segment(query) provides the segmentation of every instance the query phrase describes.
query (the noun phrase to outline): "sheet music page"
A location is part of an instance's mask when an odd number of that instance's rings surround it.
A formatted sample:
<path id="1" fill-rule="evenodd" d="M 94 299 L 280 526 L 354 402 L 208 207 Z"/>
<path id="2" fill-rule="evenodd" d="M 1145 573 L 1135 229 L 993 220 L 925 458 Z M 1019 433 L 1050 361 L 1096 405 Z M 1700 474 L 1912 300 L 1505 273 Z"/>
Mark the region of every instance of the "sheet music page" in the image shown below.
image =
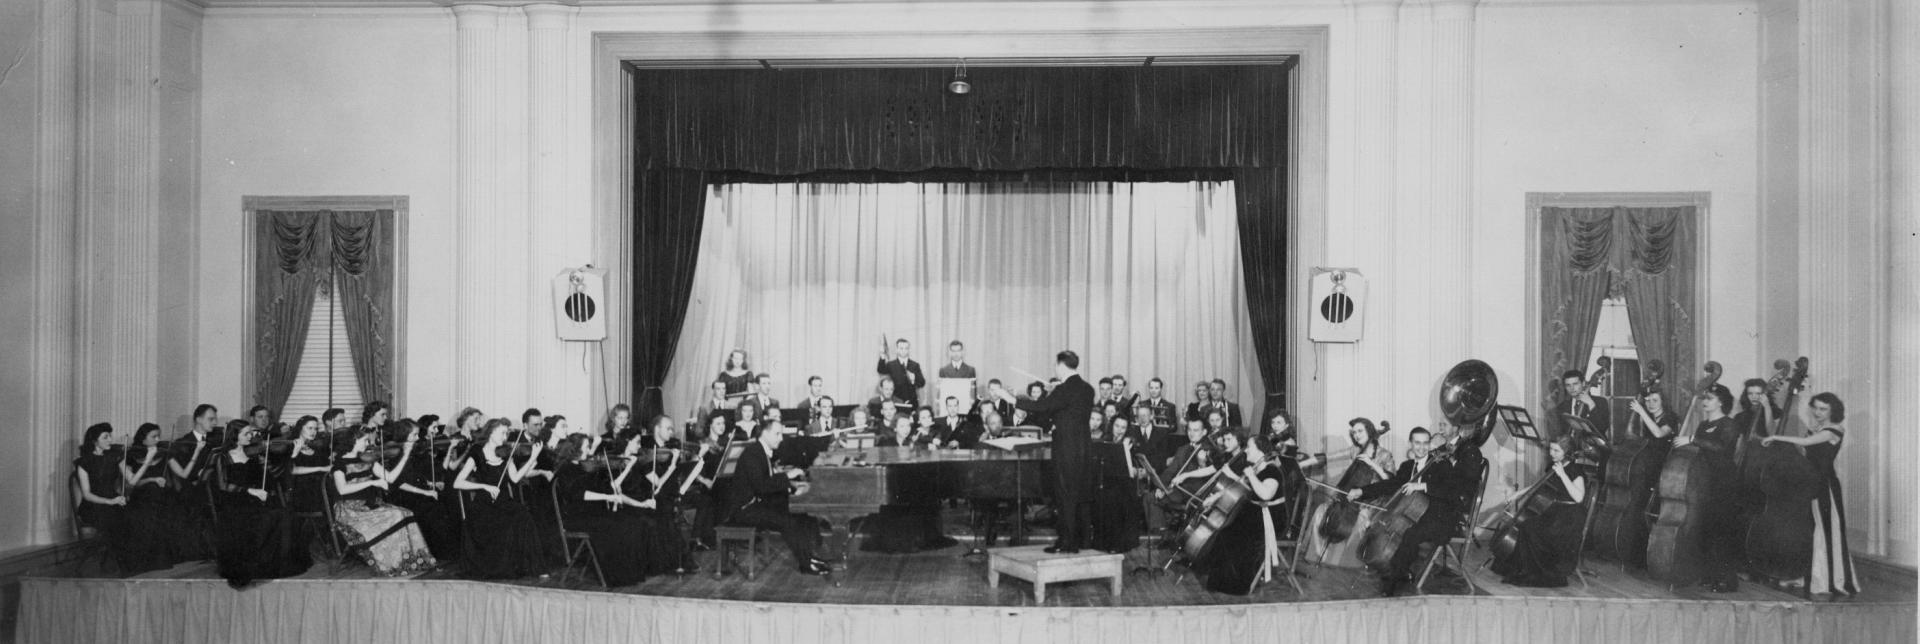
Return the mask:
<path id="1" fill-rule="evenodd" d="M 1043 443 L 1047 442 L 1040 439 L 1022 436 L 1009 436 L 1000 438 L 980 440 L 980 443 L 1004 450 L 1012 451 L 1021 446 Z"/>

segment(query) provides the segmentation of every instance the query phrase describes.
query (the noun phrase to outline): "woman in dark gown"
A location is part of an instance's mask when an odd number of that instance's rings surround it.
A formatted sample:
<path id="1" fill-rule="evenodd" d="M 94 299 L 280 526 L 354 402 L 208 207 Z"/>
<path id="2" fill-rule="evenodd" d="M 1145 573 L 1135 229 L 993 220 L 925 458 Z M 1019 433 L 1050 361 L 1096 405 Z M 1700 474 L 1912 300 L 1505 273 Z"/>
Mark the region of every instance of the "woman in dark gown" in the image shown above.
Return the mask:
<path id="1" fill-rule="evenodd" d="M 621 493 L 630 498 L 651 502 L 652 506 L 637 512 L 649 519 L 641 526 L 643 539 L 648 542 L 646 568 L 646 575 L 690 572 L 697 569 L 678 528 L 680 492 L 688 477 L 695 476 L 705 452 L 697 448 L 690 452 L 679 448 L 676 441 L 671 449 L 671 455 L 664 462 L 636 439 L 620 447 L 630 462 L 637 462 L 638 469 L 621 479 Z"/>
<path id="2" fill-rule="evenodd" d="M 1110 553 L 1126 553 L 1137 547 L 1144 526 L 1143 509 L 1135 482 L 1133 455 L 1138 453 L 1139 435 L 1125 416 L 1110 420 L 1110 430 L 1120 438 L 1115 442 L 1096 441 L 1093 445 L 1092 457 L 1095 482 L 1092 498 L 1092 529 L 1090 547 Z"/>
<path id="3" fill-rule="evenodd" d="M 152 542 L 143 534 L 145 527 L 133 522 L 123 483 L 125 475 L 119 464 L 121 460 L 117 451 L 110 451 L 111 424 L 99 423 L 87 428 L 81 443 L 80 456 L 73 462 L 79 490 L 80 504 L 75 519 L 85 526 L 97 530 L 105 540 L 108 551 L 125 576 L 167 567 L 172 562 L 163 562 L 165 552 L 155 553 Z"/>
<path id="4" fill-rule="evenodd" d="M 331 471 L 333 450 L 330 439 L 322 438 L 319 434 L 320 421 L 311 415 L 302 417 L 293 424 L 292 434 L 294 442 L 289 454 L 290 463 L 288 493 L 288 506 L 297 516 L 299 532 L 308 535 L 326 535 L 328 528 L 324 517 L 326 498 L 323 488 Z"/>
<path id="5" fill-rule="evenodd" d="M 411 447 L 403 448 L 403 453 L 412 455 L 408 463 L 391 466 L 400 472 L 387 496 L 388 501 L 409 511 L 415 519 L 430 553 L 435 560 L 443 563 L 456 560 L 460 554 L 460 527 L 455 513 L 449 511 L 441 498 L 448 488 L 437 465 L 440 460 L 432 452 L 431 441 L 425 441 L 426 427 L 404 419 L 398 423 L 407 430 L 406 442 Z"/>
<path id="6" fill-rule="evenodd" d="M 1801 446 L 1818 475 L 1821 487 L 1810 506 L 1814 521 L 1813 547 L 1807 584 L 1809 593 L 1820 595 L 1844 594 L 1852 597 L 1859 592 L 1859 582 L 1854 570 L 1850 549 L 1846 540 L 1846 520 L 1840 484 L 1834 464 L 1845 437 L 1845 429 L 1840 423 L 1845 419 L 1845 405 L 1835 394 L 1824 392 L 1810 399 L 1811 426 L 1819 428 L 1806 437 L 1773 436 L 1763 439 L 1763 444 L 1783 442 Z"/>
<path id="7" fill-rule="evenodd" d="M 622 484 L 631 479 L 644 479 L 647 464 L 631 460 L 610 466 L 597 462 L 591 468 L 582 462 L 584 437 L 572 436 L 561 442 L 554 452 L 559 464 L 555 484 L 559 508 L 566 530 L 588 534 L 601 571 L 608 587 L 621 587 L 643 582 L 650 573 L 652 520 L 645 512 L 656 506 L 652 499 L 638 499 L 615 491 L 616 482 Z"/>
<path id="8" fill-rule="evenodd" d="M 1247 443 L 1240 457 L 1222 465 L 1228 476 L 1245 484 L 1250 493 L 1239 509 L 1214 538 L 1214 542 L 1204 558 L 1194 563 L 1194 571 L 1204 578 L 1204 587 L 1213 592 L 1240 595 L 1249 594 L 1267 565 L 1278 562 L 1268 559 L 1268 530 L 1272 529 L 1275 540 L 1285 528 L 1288 515 L 1286 504 L 1288 500 L 1284 483 L 1289 478 L 1286 459 L 1267 458 L 1277 447 L 1265 437 L 1256 437 Z"/>
<path id="9" fill-rule="evenodd" d="M 753 374 L 750 369 L 748 353 L 741 349 L 736 349 L 729 353 L 726 363 L 716 378 L 716 382 L 725 383 L 725 394 L 730 397 L 747 393 L 753 380 Z"/>
<path id="10" fill-rule="evenodd" d="M 539 535 L 526 505 L 505 487 L 519 482 L 532 467 L 532 460 L 517 464 L 511 459 L 505 436 L 510 422 L 502 417 L 487 421 L 475 439 L 479 445 L 465 462 L 455 480 L 455 488 L 462 496 L 468 549 L 463 556 L 467 577 L 478 579 L 511 579 L 531 576 L 546 570 Z M 544 454 L 544 444 L 536 443 L 531 447 L 532 455 Z"/>
<path id="11" fill-rule="evenodd" d="M 234 588 L 243 588 L 261 580 L 289 577 L 305 572 L 311 566 L 311 555 L 291 513 L 278 495 L 279 487 L 268 479 L 265 445 L 256 446 L 257 454 L 250 454 L 249 447 L 260 443 L 260 432 L 243 424 L 228 430 L 237 439 L 230 447 L 214 455 L 217 502 L 219 506 L 217 525 L 217 561 L 220 574 Z"/>
<path id="12" fill-rule="evenodd" d="M 1490 566 L 1494 573 L 1502 575 L 1504 584 L 1533 587 L 1565 587 L 1576 564 L 1581 533 L 1585 526 L 1589 473 L 1585 468 L 1573 462 L 1570 451 L 1571 439 L 1563 438 L 1550 444 L 1551 463 L 1543 476 L 1547 477 L 1534 494 L 1545 499 L 1529 502 L 1528 506 L 1539 507 L 1544 504 L 1545 510 L 1515 524 L 1515 548 L 1504 557 L 1496 556 Z"/>
<path id="13" fill-rule="evenodd" d="M 159 444 L 159 425 L 144 422 L 135 433 L 125 459 L 120 464 L 121 480 L 126 481 L 126 511 L 129 523 L 139 528 L 146 550 L 143 561 L 122 569 L 129 575 L 140 571 L 167 568 L 176 563 L 200 558 L 203 547 L 194 525 L 179 508 L 176 497 L 169 488 L 165 451 Z"/>

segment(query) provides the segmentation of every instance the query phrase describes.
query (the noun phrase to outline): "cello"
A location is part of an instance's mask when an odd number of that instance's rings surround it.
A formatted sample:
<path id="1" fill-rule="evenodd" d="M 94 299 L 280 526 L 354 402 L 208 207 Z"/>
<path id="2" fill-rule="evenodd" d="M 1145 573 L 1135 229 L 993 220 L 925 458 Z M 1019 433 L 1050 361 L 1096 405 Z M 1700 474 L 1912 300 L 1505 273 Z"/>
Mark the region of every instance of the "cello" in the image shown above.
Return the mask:
<path id="1" fill-rule="evenodd" d="M 1431 505 L 1431 500 L 1425 492 L 1408 491 L 1403 485 L 1387 502 L 1364 531 L 1359 544 L 1359 556 L 1361 561 L 1375 570 L 1387 570 L 1391 559 L 1403 540 L 1406 532 L 1419 522 Z M 1414 473 L 1408 483 L 1417 482 L 1424 473 L 1439 465 L 1441 460 L 1451 458 L 1453 431 L 1450 427 L 1432 434 L 1432 440 L 1440 445 L 1427 452 L 1427 467 Z"/>
<path id="2" fill-rule="evenodd" d="M 1805 575 L 1811 562 L 1814 522 L 1809 509 L 1819 485 L 1819 476 L 1799 446 L 1779 441 L 1764 446 L 1760 441 L 1764 437 L 1748 436 L 1742 441 L 1750 441 L 1742 469 L 1744 484 L 1764 496 L 1764 505 L 1757 515 L 1753 516 L 1745 531 L 1744 545 L 1748 566 L 1752 573 L 1778 580 L 1799 578 Z M 1785 402 L 1780 406 L 1784 411 L 1765 435 L 1784 436 L 1807 377 L 1809 360 L 1801 356 L 1794 364 L 1784 387 Z"/>
<path id="3" fill-rule="evenodd" d="M 1365 444 L 1359 446 L 1353 461 L 1334 487 L 1314 482 L 1315 490 L 1329 492 L 1329 500 L 1315 509 L 1309 522 L 1311 545 L 1320 563 L 1346 567 L 1361 566 L 1352 538 L 1354 531 L 1370 522 L 1376 509 L 1364 503 L 1347 499 L 1343 492 L 1364 487 L 1384 479 L 1393 466 L 1391 453 L 1378 445 L 1377 436 L 1391 432 L 1390 423 L 1383 421 L 1379 432 Z"/>
<path id="4" fill-rule="evenodd" d="M 1647 395 L 1659 395 L 1663 402 L 1659 418 L 1653 418 L 1640 401 L 1633 408 L 1636 414 L 1631 433 L 1616 445 L 1606 462 L 1589 539 L 1597 555 L 1636 567 L 1645 567 L 1650 524 L 1647 509 L 1663 465 L 1671 448 L 1671 435 L 1664 440 L 1651 435 L 1648 420 L 1656 424 L 1671 421 L 1672 415 L 1661 388 L 1665 365 L 1660 360 L 1651 360 L 1647 367 L 1647 378 L 1642 384 L 1642 402 Z"/>
<path id="5" fill-rule="evenodd" d="M 1649 533 L 1646 558 L 1648 571 L 1656 579 L 1673 583 L 1699 578 L 1702 562 L 1701 545 L 1702 519 L 1719 474 L 1698 445 L 1690 442 L 1698 426 L 1692 420 L 1699 405 L 1697 398 L 1689 406 L 1682 429 L 1688 444 L 1672 449 L 1660 471 L 1654 499 L 1653 520 Z M 1703 367 L 1707 375 L 1700 380 L 1695 390 L 1696 396 L 1706 394 L 1718 381 L 1722 374 L 1721 364 L 1709 360 Z"/>

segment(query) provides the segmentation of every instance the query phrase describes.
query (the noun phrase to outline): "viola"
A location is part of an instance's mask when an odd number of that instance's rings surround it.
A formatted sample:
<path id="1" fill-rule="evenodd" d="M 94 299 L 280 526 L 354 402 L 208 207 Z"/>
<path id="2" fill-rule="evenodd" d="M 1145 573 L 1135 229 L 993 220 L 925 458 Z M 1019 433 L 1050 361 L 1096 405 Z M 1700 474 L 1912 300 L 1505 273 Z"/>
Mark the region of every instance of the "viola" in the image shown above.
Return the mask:
<path id="1" fill-rule="evenodd" d="M 1744 545 L 1749 568 L 1752 572 L 1775 579 L 1791 579 L 1803 576 L 1811 563 L 1814 526 L 1812 513 L 1808 510 L 1819 487 L 1819 476 L 1799 446 L 1777 441 L 1767 445 L 1760 443 L 1762 437 L 1748 436 L 1747 460 L 1742 467 L 1745 486 L 1764 498 L 1764 506 L 1751 519 L 1745 532 Z M 1782 409 L 1793 410 L 1807 378 L 1809 359 L 1799 357 L 1785 386 L 1786 401 Z M 1785 436 L 1793 414 L 1783 412 L 1766 435 Z"/>
<path id="2" fill-rule="evenodd" d="M 1719 474 L 1697 444 L 1690 443 L 1671 450 L 1660 472 L 1654 501 L 1655 515 L 1649 534 L 1646 559 L 1649 573 L 1656 579 L 1673 583 L 1690 581 L 1699 577 L 1704 560 L 1700 549 L 1706 506 L 1715 500 L 1707 498 L 1718 483 Z M 1694 391 L 1704 395 L 1720 378 L 1723 370 L 1718 362 L 1708 361 L 1703 368 L 1706 373 Z M 1688 405 L 1687 418 L 1683 423 L 1686 437 L 1690 439 L 1697 428 L 1690 422 L 1699 404 Z"/>

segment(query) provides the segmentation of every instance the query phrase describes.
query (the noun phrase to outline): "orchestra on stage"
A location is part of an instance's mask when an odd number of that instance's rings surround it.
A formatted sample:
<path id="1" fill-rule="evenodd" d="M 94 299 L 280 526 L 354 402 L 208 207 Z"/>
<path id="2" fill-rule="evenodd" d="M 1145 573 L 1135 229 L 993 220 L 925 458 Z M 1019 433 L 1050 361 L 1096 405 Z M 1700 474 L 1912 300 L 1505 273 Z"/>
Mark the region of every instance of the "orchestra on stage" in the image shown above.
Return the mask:
<path id="1" fill-rule="evenodd" d="M 1587 557 L 1611 560 L 1654 579 L 1727 593 L 1746 581 L 1812 596 L 1852 596 L 1860 591 L 1848 548 L 1837 455 L 1847 435 L 1845 403 L 1832 392 L 1808 396 L 1806 358 L 1729 388 L 1711 361 L 1701 379 L 1669 384 L 1658 364 L 1649 364 L 1624 407 L 1596 395 L 1606 368 L 1558 373 L 1556 403 L 1540 411 L 1542 433 L 1526 410 L 1498 404 L 1492 370 L 1476 359 L 1461 363 L 1441 381 L 1442 421 L 1406 429 L 1365 417 L 1329 423 L 1338 446 L 1325 453 L 1302 450 L 1301 426 L 1321 423 L 1269 407 L 1250 420 L 1219 379 L 1194 382 L 1189 398 L 1176 402 L 1163 379 L 1086 375 L 1075 351 L 1053 355 L 1051 375 L 1024 382 L 980 381 L 959 340 L 946 346 L 946 362 L 931 371 L 913 359 L 909 340 L 885 338 L 871 379 L 856 396 L 834 397 L 822 376 L 807 376 L 805 397 L 785 405 L 773 384 L 780 375 L 755 370 L 746 350 L 731 351 L 706 395 L 688 414 L 640 418 L 624 403 L 590 424 L 530 409 L 516 415 L 467 407 L 450 416 L 401 417 L 383 401 L 286 421 L 261 405 L 228 422 L 212 404 L 193 409 L 191 430 L 169 440 L 153 422 L 122 440 L 107 422 L 85 428 L 71 478 L 75 521 L 99 534 L 119 572 L 127 576 L 207 560 L 236 588 L 301 574 L 319 560 L 363 562 L 377 576 L 411 576 L 437 570 L 474 579 L 521 579 L 586 570 L 606 588 L 695 571 L 728 528 L 746 528 L 782 543 L 791 566 L 807 575 L 832 575 L 847 559 L 954 546 L 948 527 L 967 524 L 970 550 L 1043 541 L 1048 554 L 1128 553 L 1196 577 L 1209 592 L 1242 595 L 1289 576 L 1301 563 L 1367 570 L 1384 597 L 1420 591 L 1436 572 L 1466 577 L 1470 549 L 1502 583 L 1532 587 L 1566 587 Z M 1501 450 L 1524 450 L 1497 460 L 1540 464 L 1509 498 L 1487 498 L 1492 455 Z M 1397 456 L 1382 443 L 1388 435 L 1406 448 Z M 1489 441 L 1499 431 L 1527 440 Z"/>

